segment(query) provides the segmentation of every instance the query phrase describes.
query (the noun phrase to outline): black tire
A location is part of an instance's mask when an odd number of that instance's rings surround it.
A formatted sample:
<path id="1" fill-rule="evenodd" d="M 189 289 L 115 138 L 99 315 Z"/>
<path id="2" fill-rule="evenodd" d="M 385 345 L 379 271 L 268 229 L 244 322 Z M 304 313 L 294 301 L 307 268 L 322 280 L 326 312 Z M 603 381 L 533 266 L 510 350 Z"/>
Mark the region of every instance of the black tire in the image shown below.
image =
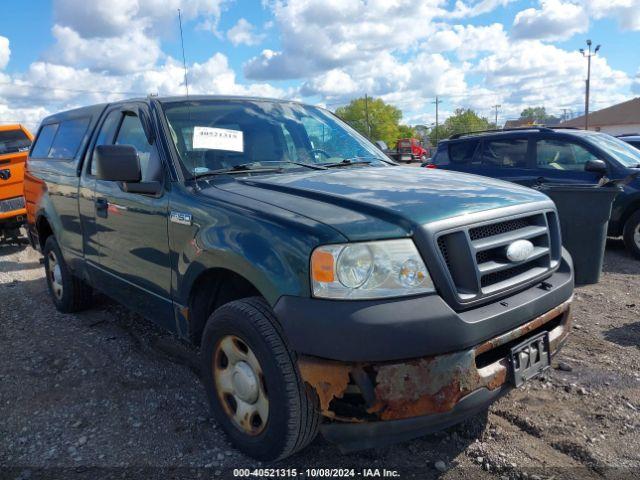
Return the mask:
<path id="1" fill-rule="evenodd" d="M 48 289 L 52 299 L 56 307 L 60 312 L 67 313 L 77 312 L 85 309 L 90 306 L 92 298 L 92 288 L 84 282 L 72 274 L 64 260 L 61 250 L 54 236 L 52 235 L 47 238 L 43 251 L 45 270 Z M 61 292 L 55 289 L 54 273 L 52 270 L 52 255 L 54 256 L 60 271 L 55 274 L 61 287 Z"/>
<path id="2" fill-rule="evenodd" d="M 281 330 L 271 309 L 265 300 L 259 297 L 252 297 L 227 303 L 215 311 L 209 318 L 204 330 L 201 346 L 203 380 L 213 415 L 236 447 L 245 454 L 263 461 L 273 461 L 287 457 L 304 448 L 316 437 L 321 418 L 315 407 L 315 399 L 309 397 L 297 370 L 295 353 L 288 349 Z M 256 435 L 250 435 L 237 426 L 225 409 L 218 395 L 214 378 L 214 364 L 217 346 L 222 339 L 230 336 L 238 337 L 248 346 L 258 360 L 262 369 L 262 384 L 268 398 L 268 418 L 261 432 Z"/>
<path id="3" fill-rule="evenodd" d="M 640 210 L 634 213 L 626 222 L 624 228 L 623 236 L 626 247 L 633 255 L 640 259 L 640 240 L 638 232 L 640 232 Z"/>

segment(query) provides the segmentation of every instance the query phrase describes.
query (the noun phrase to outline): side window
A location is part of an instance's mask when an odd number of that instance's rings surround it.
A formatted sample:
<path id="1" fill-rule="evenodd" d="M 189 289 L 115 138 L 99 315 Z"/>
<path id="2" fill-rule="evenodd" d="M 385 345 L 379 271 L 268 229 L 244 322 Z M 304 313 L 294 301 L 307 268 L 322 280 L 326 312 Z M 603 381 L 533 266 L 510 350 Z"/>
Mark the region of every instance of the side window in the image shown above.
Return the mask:
<path id="1" fill-rule="evenodd" d="M 449 156 L 451 164 L 471 164 L 479 144 L 479 140 L 475 140 L 471 141 L 466 141 L 449 144 Z M 473 162 L 473 164 L 477 164 L 477 162 Z"/>
<path id="2" fill-rule="evenodd" d="M 125 114 L 115 140 L 115 144 L 122 145 L 130 145 L 136 148 L 140 161 L 142 177 L 142 182 L 146 181 L 159 180 L 161 175 L 161 165 L 155 149 L 149 144 L 140 120 L 136 115 L 130 114 Z"/>
<path id="3" fill-rule="evenodd" d="M 485 141 L 481 159 L 483 165 L 502 168 L 527 168 L 527 159 L 528 139 L 501 139 L 499 140 L 491 140 Z"/>
<path id="4" fill-rule="evenodd" d="M 536 163 L 538 168 L 562 170 L 583 171 L 585 163 L 590 160 L 597 160 L 598 158 L 580 145 L 559 140 L 550 140 L 546 139 L 537 141 L 536 148 Z"/>
<path id="5" fill-rule="evenodd" d="M 96 166 L 94 161 L 95 155 L 95 148 L 99 145 L 107 145 L 112 144 L 118 124 L 123 114 L 118 110 L 109 113 L 105 119 L 101 127 L 95 143 L 90 166 L 90 174 L 94 176 L 96 175 Z"/>
<path id="6" fill-rule="evenodd" d="M 36 158 L 46 158 L 48 155 L 54 138 L 58 129 L 59 125 L 58 123 L 46 125 L 41 128 L 34 145 L 31 153 L 31 157 Z"/>
<path id="7" fill-rule="evenodd" d="M 60 123 L 56 134 L 48 154 L 48 158 L 63 159 L 73 159 L 76 155 L 88 128 L 90 119 L 88 117 L 64 121 Z"/>

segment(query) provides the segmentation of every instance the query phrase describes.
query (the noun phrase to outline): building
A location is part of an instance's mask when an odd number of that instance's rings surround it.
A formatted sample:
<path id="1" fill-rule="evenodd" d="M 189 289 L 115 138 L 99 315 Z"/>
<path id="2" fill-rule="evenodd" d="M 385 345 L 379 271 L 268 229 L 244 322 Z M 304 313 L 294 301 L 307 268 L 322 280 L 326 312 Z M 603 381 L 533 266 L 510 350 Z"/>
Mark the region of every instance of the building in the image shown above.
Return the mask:
<path id="1" fill-rule="evenodd" d="M 524 118 L 526 119 L 507 120 L 504 125 L 503 128 L 507 129 L 512 128 L 522 128 L 541 125 L 542 124 L 534 119 Z"/>
<path id="2" fill-rule="evenodd" d="M 631 100 L 596 111 L 589 114 L 589 130 L 601 131 L 613 135 L 617 135 L 633 133 L 640 133 L 640 96 Z M 584 128 L 585 122 L 584 115 L 561 123 L 561 126 Z"/>

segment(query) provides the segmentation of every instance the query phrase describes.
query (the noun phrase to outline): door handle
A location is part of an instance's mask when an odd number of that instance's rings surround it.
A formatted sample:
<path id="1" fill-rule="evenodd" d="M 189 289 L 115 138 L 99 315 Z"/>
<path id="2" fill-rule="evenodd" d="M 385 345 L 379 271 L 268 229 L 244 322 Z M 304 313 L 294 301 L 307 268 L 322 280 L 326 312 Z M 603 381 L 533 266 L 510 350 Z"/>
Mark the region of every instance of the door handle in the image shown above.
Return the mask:
<path id="1" fill-rule="evenodd" d="M 98 197 L 100 198 L 96 198 L 95 203 L 96 215 L 106 218 L 107 217 L 108 207 L 109 204 L 107 199 L 103 197 Z"/>

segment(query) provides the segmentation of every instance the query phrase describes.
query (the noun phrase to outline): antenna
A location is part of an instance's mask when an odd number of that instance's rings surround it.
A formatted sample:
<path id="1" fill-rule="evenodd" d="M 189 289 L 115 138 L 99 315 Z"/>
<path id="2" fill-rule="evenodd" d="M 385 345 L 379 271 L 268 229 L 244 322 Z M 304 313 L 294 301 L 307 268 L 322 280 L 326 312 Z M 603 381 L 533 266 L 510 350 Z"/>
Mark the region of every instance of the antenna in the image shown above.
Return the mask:
<path id="1" fill-rule="evenodd" d="M 187 98 L 189 93 L 187 73 L 187 69 L 185 55 L 184 44 L 182 24 L 181 15 L 181 11 L 182 10 L 178 9 L 179 25 L 180 29 L 180 33 L 182 53 L 183 61 L 184 74 L 184 78 L 186 93 Z"/>

